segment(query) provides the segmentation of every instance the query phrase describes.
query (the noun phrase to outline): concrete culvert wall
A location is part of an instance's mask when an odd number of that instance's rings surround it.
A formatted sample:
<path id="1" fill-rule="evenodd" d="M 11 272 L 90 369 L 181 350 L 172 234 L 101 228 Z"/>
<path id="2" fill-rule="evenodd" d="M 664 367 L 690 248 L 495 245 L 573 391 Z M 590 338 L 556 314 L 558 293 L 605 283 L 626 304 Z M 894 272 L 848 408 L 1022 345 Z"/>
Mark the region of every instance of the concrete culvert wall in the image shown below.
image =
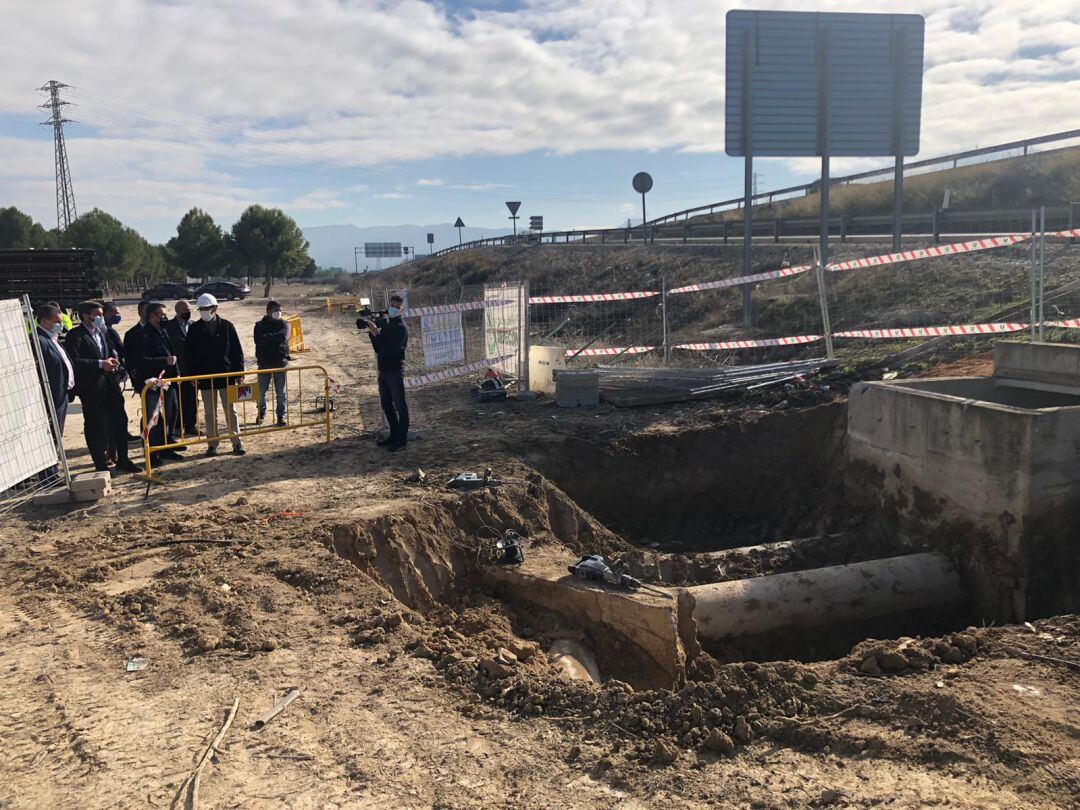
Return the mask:
<path id="1" fill-rule="evenodd" d="M 581 507 L 633 542 L 657 542 L 667 551 L 708 551 L 770 540 L 827 533 L 841 511 L 832 509 L 839 503 L 846 406 L 839 402 L 804 410 L 778 412 L 745 424 L 634 436 L 620 442 L 594 442 L 572 437 L 555 449 L 531 453 L 525 460 L 550 478 Z"/>

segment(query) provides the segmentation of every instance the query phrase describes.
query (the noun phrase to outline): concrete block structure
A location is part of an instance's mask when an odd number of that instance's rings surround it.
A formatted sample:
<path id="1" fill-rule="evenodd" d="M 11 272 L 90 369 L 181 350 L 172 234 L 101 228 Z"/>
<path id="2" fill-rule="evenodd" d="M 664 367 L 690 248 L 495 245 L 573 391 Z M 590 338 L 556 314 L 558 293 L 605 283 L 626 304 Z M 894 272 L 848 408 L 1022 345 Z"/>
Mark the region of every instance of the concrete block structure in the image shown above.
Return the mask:
<path id="1" fill-rule="evenodd" d="M 913 549 L 933 549 L 947 554 L 964 574 L 982 619 L 1016 621 L 1080 608 L 1080 545 L 1073 527 L 1080 525 L 1080 346 L 1003 341 L 995 346 L 993 376 L 858 383 L 849 395 L 846 484 L 853 503 L 876 516 L 879 527 Z"/>

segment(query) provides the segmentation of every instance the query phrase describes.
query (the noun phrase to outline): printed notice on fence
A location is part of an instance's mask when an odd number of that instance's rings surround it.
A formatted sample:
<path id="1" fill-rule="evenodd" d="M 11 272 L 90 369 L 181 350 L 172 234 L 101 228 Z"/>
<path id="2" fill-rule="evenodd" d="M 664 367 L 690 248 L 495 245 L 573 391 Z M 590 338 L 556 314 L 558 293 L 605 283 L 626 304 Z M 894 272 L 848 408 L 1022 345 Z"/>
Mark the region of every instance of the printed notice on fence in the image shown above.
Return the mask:
<path id="1" fill-rule="evenodd" d="M 465 357 L 462 317 L 460 312 L 421 316 L 421 328 L 425 367 L 434 367 L 463 361 Z"/>

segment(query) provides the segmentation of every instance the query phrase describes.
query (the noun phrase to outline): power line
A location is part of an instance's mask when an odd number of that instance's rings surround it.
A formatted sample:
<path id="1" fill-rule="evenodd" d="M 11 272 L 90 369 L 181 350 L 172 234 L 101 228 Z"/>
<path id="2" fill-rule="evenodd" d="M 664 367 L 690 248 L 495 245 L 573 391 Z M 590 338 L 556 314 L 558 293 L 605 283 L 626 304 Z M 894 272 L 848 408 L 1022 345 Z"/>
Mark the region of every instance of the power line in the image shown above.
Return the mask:
<path id="1" fill-rule="evenodd" d="M 50 120 L 40 123 L 44 126 L 53 126 L 54 140 L 57 224 L 59 231 L 65 231 L 77 216 L 74 194 L 63 129 L 63 123 L 77 123 L 64 117 L 62 113 L 62 107 L 70 106 L 70 102 L 62 101 L 60 97 L 60 90 L 70 86 L 52 79 L 37 90 L 49 93 L 49 101 L 39 107 L 51 111 Z"/>

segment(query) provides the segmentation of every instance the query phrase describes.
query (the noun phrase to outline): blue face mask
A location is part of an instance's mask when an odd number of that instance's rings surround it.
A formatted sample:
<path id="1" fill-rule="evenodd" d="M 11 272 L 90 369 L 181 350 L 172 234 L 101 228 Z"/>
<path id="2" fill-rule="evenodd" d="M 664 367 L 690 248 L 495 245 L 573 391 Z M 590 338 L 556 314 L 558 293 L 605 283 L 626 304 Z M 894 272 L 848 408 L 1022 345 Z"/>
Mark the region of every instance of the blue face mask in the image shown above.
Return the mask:
<path id="1" fill-rule="evenodd" d="M 112 317 L 110 321 L 111 325 L 118 325 L 121 321 L 121 316 L 117 311 Z"/>
<path id="2" fill-rule="evenodd" d="M 401 313 L 401 308 L 391 306 L 387 309 L 389 317 L 394 318 L 399 317 Z"/>
<path id="3" fill-rule="evenodd" d="M 102 330 L 105 328 L 105 322 L 103 316 L 95 316 L 93 321 L 94 325 L 97 329 Z"/>
<path id="4" fill-rule="evenodd" d="M 51 325 L 50 331 L 55 335 L 59 335 L 63 330 L 63 323 L 58 322 Z"/>

